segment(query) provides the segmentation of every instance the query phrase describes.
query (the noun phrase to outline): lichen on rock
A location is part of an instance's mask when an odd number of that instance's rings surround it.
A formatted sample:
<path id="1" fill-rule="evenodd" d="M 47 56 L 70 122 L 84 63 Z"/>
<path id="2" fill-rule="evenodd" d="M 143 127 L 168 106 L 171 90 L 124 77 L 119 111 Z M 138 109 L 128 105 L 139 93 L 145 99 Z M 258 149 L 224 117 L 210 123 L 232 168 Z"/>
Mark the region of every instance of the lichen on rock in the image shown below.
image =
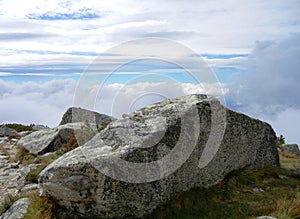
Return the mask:
<path id="1" fill-rule="evenodd" d="M 276 136 L 271 126 L 266 123 L 227 109 L 215 97 L 204 95 L 190 95 L 184 97 L 171 99 L 146 107 L 126 116 L 122 119 L 111 122 L 106 128 L 84 145 L 64 155 L 44 169 L 39 178 L 39 187 L 40 193 L 52 196 L 62 206 L 85 217 L 115 218 L 140 218 L 150 213 L 159 206 L 183 192 L 192 188 L 212 185 L 218 183 L 231 171 L 244 168 L 256 168 L 268 166 L 279 166 L 279 160 L 276 145 Z"/>

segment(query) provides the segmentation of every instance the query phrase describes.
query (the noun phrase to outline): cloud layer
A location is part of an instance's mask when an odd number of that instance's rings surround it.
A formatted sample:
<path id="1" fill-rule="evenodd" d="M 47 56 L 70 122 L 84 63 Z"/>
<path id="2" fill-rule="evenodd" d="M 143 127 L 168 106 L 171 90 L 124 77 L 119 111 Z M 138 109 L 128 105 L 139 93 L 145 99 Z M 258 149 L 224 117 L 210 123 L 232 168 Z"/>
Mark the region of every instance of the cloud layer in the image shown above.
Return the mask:
<path id="1" fill-rule="evenodd" d="M 299 59 L 300 55 L 300 33 L 291 35 L 287 38 L 279 42 L 267 41 L 257 42 L 250 59 L 245 66 L 244 75 L 239 78 L 228 88 L 230 92 L 226 96 L 230 107 L 270 122 L 278 133 L 284 133 L 289 141 L 300 143 L 299 131 L 300 129 L 300 86 L 299 87 L 300 75 L 299 73 L 300 65 Z"/>

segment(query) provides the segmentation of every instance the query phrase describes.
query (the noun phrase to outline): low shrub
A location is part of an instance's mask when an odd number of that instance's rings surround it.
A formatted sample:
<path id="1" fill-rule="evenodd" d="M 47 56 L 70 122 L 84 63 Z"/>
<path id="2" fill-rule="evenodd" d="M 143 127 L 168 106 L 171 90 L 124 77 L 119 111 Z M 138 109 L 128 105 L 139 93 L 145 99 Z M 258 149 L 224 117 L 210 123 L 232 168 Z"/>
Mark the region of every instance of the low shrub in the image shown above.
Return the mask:
<path id="1" fill-rule="evenodd" d="M 29 125 L 25 125 L 13 123 L 11 124 L 5 124 L 6 127 L 16 130 L 17 132 L 26 131 L 31 131 L 33 130 L 32 126 L 33 128 L 33 124 L 28 126 Z"/>

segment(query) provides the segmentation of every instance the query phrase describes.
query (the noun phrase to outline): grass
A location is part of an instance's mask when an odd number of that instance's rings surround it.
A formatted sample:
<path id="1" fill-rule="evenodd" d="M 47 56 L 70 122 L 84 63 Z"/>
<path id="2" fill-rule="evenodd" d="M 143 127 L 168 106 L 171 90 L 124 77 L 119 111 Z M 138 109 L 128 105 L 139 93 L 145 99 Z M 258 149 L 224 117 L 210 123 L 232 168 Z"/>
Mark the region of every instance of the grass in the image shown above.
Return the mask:
<path id="1" fill-rule="evenodd" d="M 23 147 L 18 147 L 15 156 L 14 160 L 17 162 L 18 161 L 22 163 L 23 164 L 27 164 L 25 165 L 32 164 L 34 162 L 35 156 L 36 155 L 31 154 Z"/>
<path id="2" fill-rule="evenodd" d="M 168 202 L 154 211 L 147 219 L 200 219 L 223 218 L 234 218 L 249 219 L 264 215 L 272 216 L 281 219 L 300 219 L 300 174 L 295 174 L 294 170 L 300 167 L 300 158 L 291 154 L 279 153 L 280 157 L 281 168 L 264 168 L 256 170 L 240 170 L 231 172 L 221 183 L 208 188 L 195 188 L 182 194 L 175 199 Z M 264 192 L 255 192 L 254 188 L 260 189 Z"/>
<path id="3" fill-rule="evenodd" d="M 41 164 L 41 165 L 37 167 L 38 168 L 32 170 L 26 175 L 25 179 L 26 183 L 36 183 L 37 185 L 38 181 L 38 177 L 39 175 L 46 166 L 47 168 L 47 164 Z"/>
<path id="4" fill-rule="evenodd" d="M 29 205 L 28 210 L 26 214 L 23 219 L 49 219 L 54 218 L 53 212 L 56 207 L 56 202 L 55 204 L 54 200 L 47 196 L 39 196 L 38 194 L 34 193 L 32 194 L 29 195 L 29 196 L 32 200 L 31 204 Z"/>
<path id="5" fill-rule="evenodd" d="M 280 158 L 281 168 L 263 168 L 255 170 L 244 169 L 231 172 L 221 183 L 207 188 L 195 188 L 182 194 L 176 198 L 166 203 L 155 210 L 147 219 L 207 219 L 220 218 L 253 219 L 262 215 L 267 215 L 275 217 L 279 219 L 300 219 L 300 174 L 295 174 L 294 170 L 300 167 L 299 163 L 300 159 L 292 155 L 280 153 Z M 48 197 L 40 197 L 37 193 L 27 194 L 33 200 L 24 219 L 51 218 L 67 218 L 69 212 L 61 211 L 52 199 Z M 36 182 L 39 172 L 51 161 L 58 155 L 55 153 L 46 157 L 35 156 L 35 162 L 39 162 L 42 165 L 29 174 L 27 180 L 30 182 Z M 5 208 L 6 210 L 18 197 L 12 197 L 6 201 Z M 259 188 L 262 192 L 256 192 L 253 188 Z M 4 208 L 2 207 L 2 213 Z"/>
<path id="6" fill-rule="evenodd" d="M 290 153 L 283 152 L 279 152 L 280 158 L 280 165 L 285 168 L 288 169 L 293 169 L 300 168 L 300 160 L 298 156 L 297 158 L 297 155 Z"/>

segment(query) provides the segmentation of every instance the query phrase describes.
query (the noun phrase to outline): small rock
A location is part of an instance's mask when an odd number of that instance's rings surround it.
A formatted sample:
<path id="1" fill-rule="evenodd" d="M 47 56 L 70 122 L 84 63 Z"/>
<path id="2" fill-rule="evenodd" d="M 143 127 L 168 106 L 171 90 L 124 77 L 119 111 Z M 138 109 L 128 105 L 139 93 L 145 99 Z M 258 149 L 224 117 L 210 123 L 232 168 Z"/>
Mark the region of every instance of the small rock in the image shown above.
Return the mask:
<path id="1" fill-rule="evenodd" d="M 49 127 L 42 125 L 33 125 L 32 128 L 33 131 L 37 131 L 47 129 L 49 129 Z"/>
<path id="2" fill-rule="evenodd" d="M 0 219 L 18 219 L 23 218 L 23 217 L 27 212 L 28 206 L 30 205 L 31 201 L 31 199 L 29 198 L 22 198 L 17 201 L 5 212 L 0 217 Z"/>
<path id="3" fill-rule="evenodd" d="M 254 189 L 253 187 L 253 192 L 257 193 L 264 192 L 266 192 L 261 188 L 255 187 Z"/>
<path id="4" fill-rule="evenodd" d="M 300 152 L 299 148 L 297 144 L 284 144 L 282 145 L 277 149 L 282 152 L 295 154 L 296 156 L 300 157 Z"/>
<path id="5" fill-rule="evenodd" d="M 287 177 L 288 176 L 281 175 L 277 176 L 281 179 L 286 179 Z"/>
<path id="6" fill-rule="evenodd" d="M 19 163 L 11 163 L 10 166 L 10 168 L 17 169 L 15 168 L 19 168 Z"/>
<path id="7" fill-rule="evenodd" d="M 14 143 L 18 141 L 18 139 L 13 138 L 9 140 L 12 141 L 10 142 Z"/>
<path id="8" fill-rule="evenodd" d="M 270 216 L 260 216 L 255 219 L 277 219 L 277 218 Z"/>
<path id="9" fill-rule="evenodd" d="M 33 190 L 37 190 L 38 188 L 38 184 L 28 184 L 24 186 L 21 190 L 21 192 L 32 191 Z"/>

